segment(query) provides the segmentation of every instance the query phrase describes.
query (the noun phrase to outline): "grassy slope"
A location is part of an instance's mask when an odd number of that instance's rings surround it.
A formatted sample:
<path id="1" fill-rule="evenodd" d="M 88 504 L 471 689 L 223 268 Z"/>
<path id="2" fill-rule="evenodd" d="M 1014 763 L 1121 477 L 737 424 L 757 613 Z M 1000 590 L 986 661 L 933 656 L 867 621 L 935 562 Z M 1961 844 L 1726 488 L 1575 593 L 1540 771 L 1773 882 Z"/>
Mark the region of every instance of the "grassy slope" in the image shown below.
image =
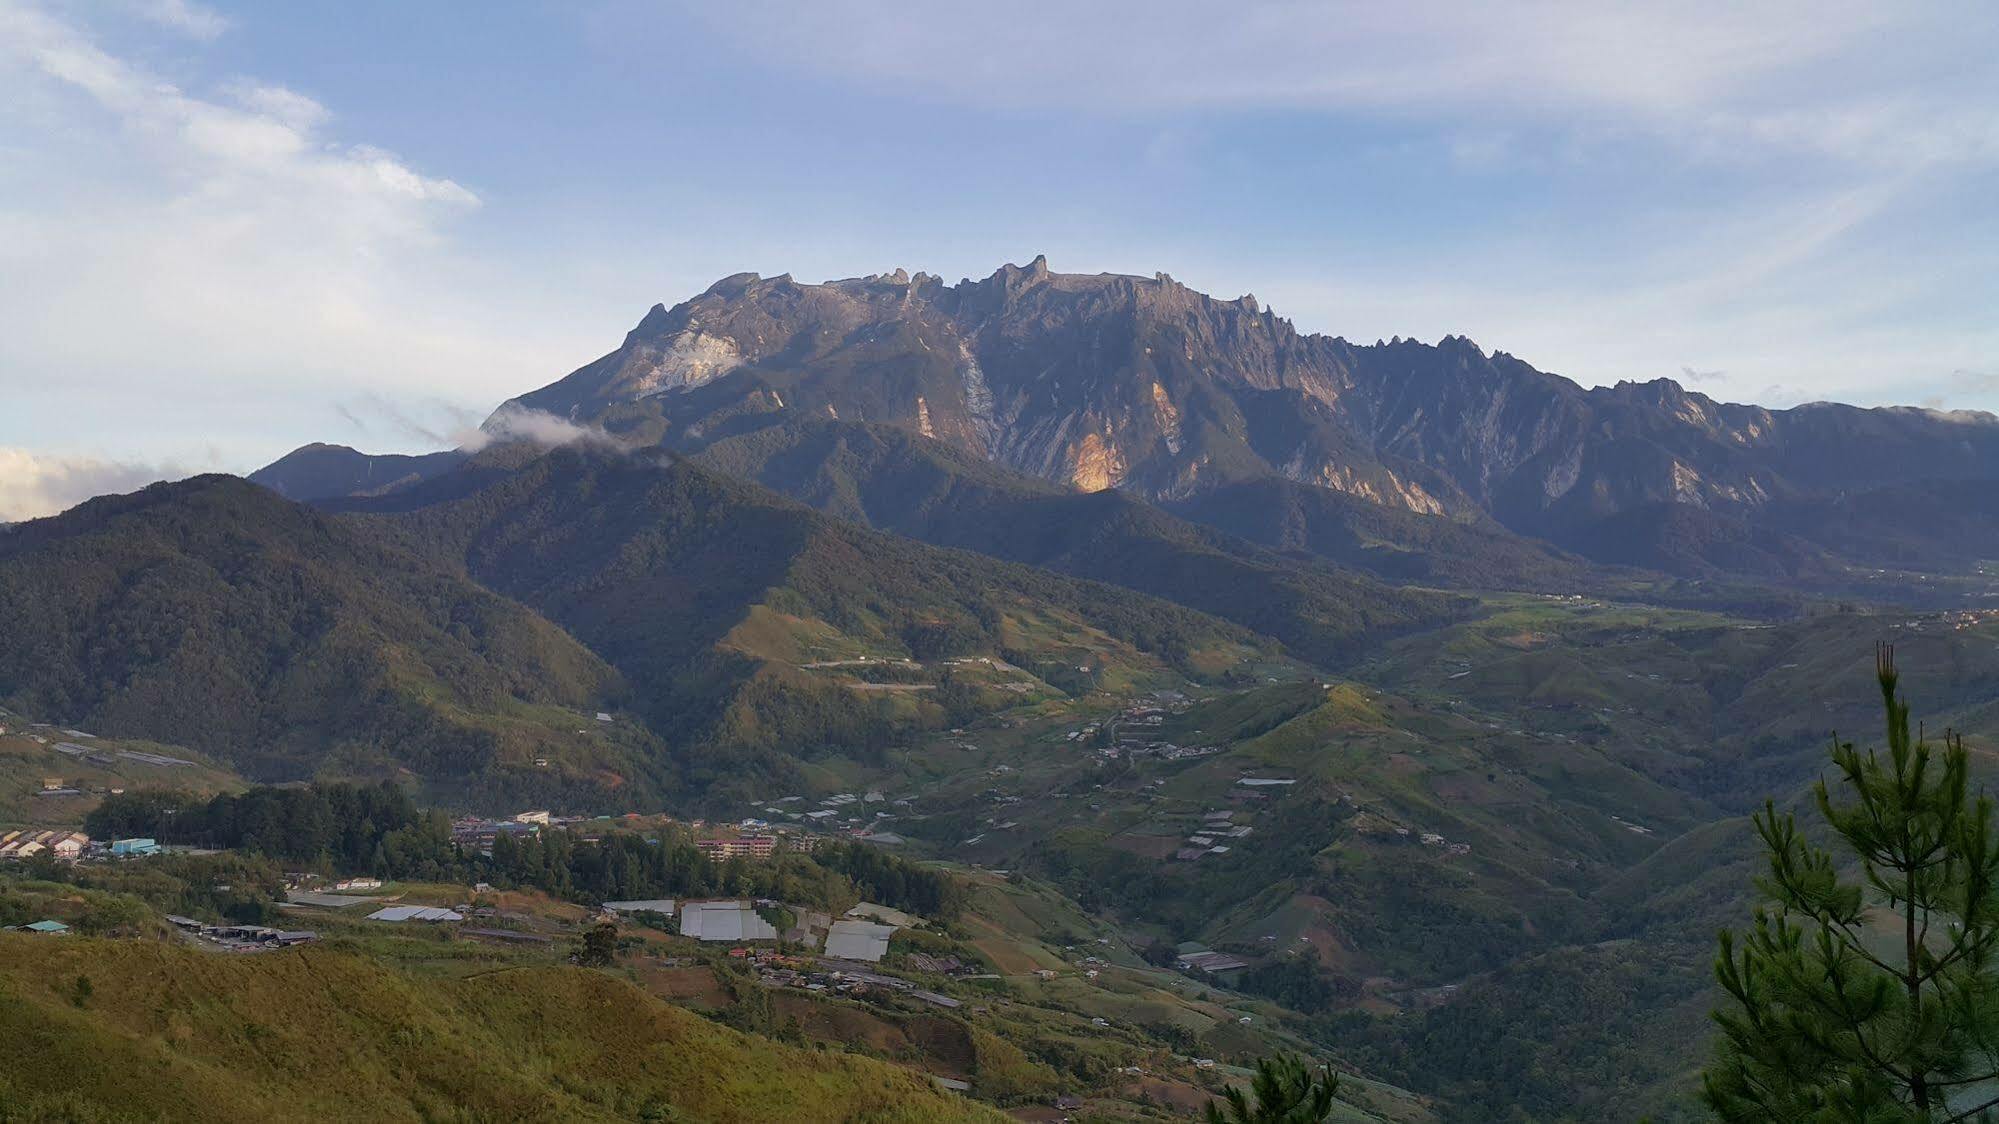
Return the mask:
<path id="1" fill-rule="evenodd" d="M 109 758 L 108 764 L 59 753 L 47 742 L 78 742 L 53 729 L 23 729 L 19 719 L 0 717 L 0 725 L 10 732 L 0 735 L 0 825 L 64 826 L 78 824 L 109 788 L 174 787 L 205 794 L 242 789 L 245 783 L 233 773 L 184 748 L 144 741 L 97 738 L 88 740 L 90 749 Z M 156 754 L 194 762 L 187 766 L 161 766 L 115 756 L 119 749 Z M 39 794 L 49 779 L 80 790 L 77 796 L 50 797 Z"/>
<path id="2" fill-rule="evenodd" d="M 655 1000 L 614 976 L 571 968 L 523 968 L 451 981 L 403 973 L 360 957 L 320 949 L 235 957 L 148 942 L 0 936 L 0 1027 L 15 1046 L 0 1065 L 0 1103 L 91 1106 L 98 1119 L 548 1121 L 630 1120 L 651 1109 L 654 1120 L 998 1121 L 998 1114 L 935 1090 L 916 1075 L 873 1061 L 787 1047 L 731 1031 Z M 90 979 L 89 998 L 75 1000 L 77 976 Z"/>

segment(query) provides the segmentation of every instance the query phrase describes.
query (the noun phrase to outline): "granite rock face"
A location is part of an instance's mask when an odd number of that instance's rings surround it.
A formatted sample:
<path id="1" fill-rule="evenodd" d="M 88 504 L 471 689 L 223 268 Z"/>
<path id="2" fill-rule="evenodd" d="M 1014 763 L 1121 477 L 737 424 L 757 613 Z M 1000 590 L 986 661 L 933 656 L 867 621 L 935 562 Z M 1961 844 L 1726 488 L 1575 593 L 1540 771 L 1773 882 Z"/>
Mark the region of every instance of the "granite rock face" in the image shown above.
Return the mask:
<path id="1" fill-rule="evenodd" d="M 741 273 L 670 309 L 656 305 L 616 351 L 514 402 L 645 441 L 687 447 L 789 418 L 832 418 L 901 427 L 1006 467 L 1086 491 L 1116 488 L 1160 502 L 1179 502 L 1222 487 L 1274 476 L 1385 506 L 1462 519 L 1489 516 L 1515 530 L 1563 542 L 1589 542 L 1610 518 L 1654 508 L 1692 508 L 1738 519 L 1779 504 L 1892 485 L 1999 478 L 1999 420 L 1991 415 L 1814 404 L 1783 410 L 1721 403 L 1664 379 L 1592 390 L 1461 337 L 1367 344 L 1300 332 L 1249 297 L 1220 301 L 1167 277 L 1056 274 L 1039 258 L 952 286 L 929 274 L 894 273 L 815 284 Z"/>

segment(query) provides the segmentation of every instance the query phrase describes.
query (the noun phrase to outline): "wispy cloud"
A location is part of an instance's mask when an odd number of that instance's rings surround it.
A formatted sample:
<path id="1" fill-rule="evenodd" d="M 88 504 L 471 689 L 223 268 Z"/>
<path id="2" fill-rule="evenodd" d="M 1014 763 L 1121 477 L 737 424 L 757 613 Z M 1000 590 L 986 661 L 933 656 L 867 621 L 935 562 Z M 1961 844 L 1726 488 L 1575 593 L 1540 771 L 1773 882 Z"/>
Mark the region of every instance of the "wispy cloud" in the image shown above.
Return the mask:
<path id="1" fill-rule="evenodd" d="M 743 0 L 698 11 L 750 54 L 843 78 L 972 102 L 1130 113 L 1177 107 L 1314 109 L 1467 122 L 1529 121 L 1581 128 L 1650 131 L 1739 155 L 1741 142 L 1872 158 L 1884 151 L 1965 154 L 1958 142 L 1970 140 L 1990 157 L 1997 136 L 1981 104 L 1936 96 L 1937 68 L 1977 58 L 1992 45 L 1989 12 L 1976 2 L 1885 4 L 1841 0 L 1778 0 L 1754 5 L 1707 0 L 1676 4 L 1607 4 L 1576 0 L 1516 0 L 1470 5 L 1447 0 L 1270 2 L 1218 6 L 1198 0 L 1115 0 L 1085 5 L 1039 0 L 1003 5 L 883 5 L 864 0 Z M 1476 144 L 1465 155 L 1488 157 Z"/>
<path id="2" fill-rule="evenodd" d="M 131 0 L 131 8 L 142 18 L 199 40 L 213 40 L 231 28 L 229 21 L 213 9 L 194 0 Z"/>
<path id="3" fill-rule="evenodd" d="M 460 444 L 469 433 L 477 430 L 481 412 L 435 396 L 395 397 L 379 393 L 362 393 L 336 401 L 331 406 L 337 416 L 357 433 L 377 442 L 386 441 L 400 447 L 413 443 L 425 449 L 442 449 Z"/>
<path id="4" fill-rule="evenodd" d="M 477 429 L 461 435 L 458 447 L 468 452 L 476 451 L 496 442 L 523 441 L 547 447 L 581 444 L 610 449 L 625 449 L 623 442 L 601 429 L 577 423 L 546 412 L 508 403 L 501 406 Z"/>

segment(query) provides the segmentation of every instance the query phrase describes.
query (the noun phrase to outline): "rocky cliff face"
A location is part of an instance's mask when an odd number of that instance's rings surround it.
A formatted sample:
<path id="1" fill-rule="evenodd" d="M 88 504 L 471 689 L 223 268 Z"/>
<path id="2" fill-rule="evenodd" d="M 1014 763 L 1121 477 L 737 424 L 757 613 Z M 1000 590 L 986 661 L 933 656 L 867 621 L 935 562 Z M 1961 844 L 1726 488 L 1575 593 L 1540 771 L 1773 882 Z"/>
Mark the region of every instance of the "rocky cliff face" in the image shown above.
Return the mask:
<path id="1" fill-rule="evenodd" d="M 1012 468 L 1088 491 L 1118 488 L 1166 502 L 1273 475 L 1413 512 L 1462 517 L 1486 512 L 1514 528 L 1559 539 L 1617 514 L 1668 503 L 1740 514 L 1780 500 L 1914 481 L 1999 477 L 1999 420 L 1989 415 L 1815 405 L 1780 411 L 1720 403 L 1665 380 L 1590 390 L 1460 337 L 1363 345 L 1300 332 L 1249 297 L 1218 301 L 1166 277 L 1056 274 L 1042 258 L 958 285 L 904 271 L 814 285 L 742 273 L 673 308 L 654 307 L 615 352 L 516 402 L 647 440 L 689 447 L 782 418 L 832 417 L 901 427 Z"/>

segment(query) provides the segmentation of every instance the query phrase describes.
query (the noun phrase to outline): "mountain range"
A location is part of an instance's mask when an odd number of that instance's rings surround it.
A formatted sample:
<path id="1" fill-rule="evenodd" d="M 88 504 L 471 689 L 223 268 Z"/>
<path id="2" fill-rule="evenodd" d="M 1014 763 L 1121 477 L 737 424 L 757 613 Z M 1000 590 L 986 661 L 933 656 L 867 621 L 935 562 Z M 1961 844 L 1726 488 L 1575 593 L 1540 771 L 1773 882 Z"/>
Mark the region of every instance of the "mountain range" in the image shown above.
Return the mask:
<path id="1" fill-rule="evenodd" d="M 1814 404 L 1783 411 L 1720 403 L 1666 381 L 1590 389 L 1460 338 L 1364 344 L 1300 333 L 1249 297 L 1216 301 L 1165 277 L 1056 275 L 1039 259 L 974 282 L 896 273 L 812 285 L 742 273 L 673 308 L 655 307 L 612 353 L 496 408 L 481 439 L 457 450 L 394 456 L 312 444 L 250 477 L 198 476 L 0 530 L 0 702 L 13 712 L 186 749 L 252 780 L 391 778 L 454 810 L 634 811 L 834 823 L 960 870 L 1017 871 L 1055 913 L 966 918 L 967 934 L 1018 929 L 1071 952 L 1087 927 L 1153 953 L 1198 944 L 1254 964 L 1230 987 L 1280 1034 L 1420 1095 L 1397 1120 L 1600 1119 L 1633 1108 L 1676 1120 L 1702 1043 L 1712 929 L 1743 917 L 1754 842 L 1742 817 L 1767 797 L 1795 801 L 1823 764 L 1825 730 L 1865 730 L 1873 643 L 1896 641 L 1926 710 L 1987 750 L 1999 692 L 1999 624 L 1986 567 L 1999 553 L 1999 420 L 1988 415 Z M 1154 1015 L 1175 1050 L 1245 1051 Z M 1076 994 L 1121 1004 L 1090 1025 L 1147 1019 L 1146 1004 L 1092 985 Z M 0 766 L 68 768 L 33 734 Z"/>
<path id="2" fill-rule="evenodd" d="M 1352 566 L 1357 542 L 1385 546 L 1379 571 L 1403 579 L 1431 576 L 1430 562 L 1393 557 L 1394 550 L 1459 559 L 1475 546 L 1484 571 L 1442 576 L 1515 586 L 1535 572 L 1562 582 L 1561 556 L 1686 576 L 1834 586 L 1869 568 L 1952 568 L 1994 544 L 1987 519 L 1958 553 L 1929 550 L 1917 512 L 1947 506 L 1999 474 L 1999 418 L 1980 413 L 1814 403 L 1783 410 L 1718 402 L 1666 379 L 1589 389 L 1461 337 L 1364 343 L 1301 332 L 1248 296 L 1228 302 L 1199 293 L 1167 276 L 1059 275 L 1042 258 L 957 284 L 903 271 L 818 284 L 737 274 L 670 309 L 656 305 L 612 352 L 501 407 L 489 430 L 529 411 L 601 430 L 628 444 L 696 453 L 766 430 L 858 424 L 921 436 L 956 470 L 973 461 L 1082 495 L 1112 490 L 1274 547 L 1311 551 Z M 256 477 L 301 500 L 378 490 L 449 467 L 449 456 L 377 458 L 317 445 L 283 459 Z M 856 509 L 825 482 L 799 483 L 792 494 Z"/>

